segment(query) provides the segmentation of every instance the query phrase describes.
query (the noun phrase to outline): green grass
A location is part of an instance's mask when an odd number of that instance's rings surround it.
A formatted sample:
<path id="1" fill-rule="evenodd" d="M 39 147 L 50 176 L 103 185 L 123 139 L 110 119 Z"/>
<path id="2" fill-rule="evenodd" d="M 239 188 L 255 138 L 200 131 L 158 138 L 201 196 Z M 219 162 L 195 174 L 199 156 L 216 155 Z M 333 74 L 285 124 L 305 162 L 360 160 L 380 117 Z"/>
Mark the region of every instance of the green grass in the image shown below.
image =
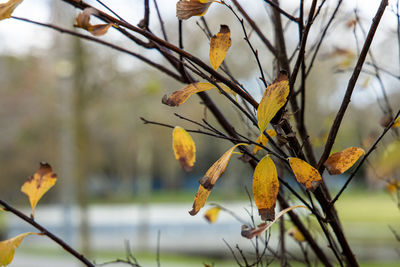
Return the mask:
<path id="1" fill-rule="evenodd" d="M 342 220 L 347 223 L 353 222 L 362 223 L 376 223 L 388 225 L 389 224 L 399 224 L 400 220 L 400 211 L 392 197 L 388 193 L 369 191 L 371 192 L 360 192 L 357 191 L 353 192 L 345 192 L 336 204 L 339 215 Z"/>
<path id="2" fill-rule="evenodd" d="M 400 211 L 397 206 L 397 204 L 390 195 L 381 191 L 348 191 L 343 194 L 336 204 L 339 215 L 350 243 L 365 251 L 357 254 L 360 258 L 368 257 L 368 251 L 376 249 L 393 249 L 400 246 L 393 235 L 389 230 L 388 225 L 392 226 L 400 232 Z M 210 264 L 214 263 L 216 267 L 221 267 L 236 266 L 235 261 L 215 258 L 195 256 L 174 253 L 172 254 L 161 251 L 161 262 L 169 266 L 178 263 L 187 266 L 203 266 L 204 263 Z M 154 194 L 148 199 L 150 203 L 188 203 L 189 206 L 193 200 L 194 192 L 164 192 Z M 20 253 L 41 257 L 61 257 L 66 258 L 71 257 L 60 249 L 43 249 L 32 247 L 27 247 L 22 245 L 18 250 L 16 256 Z M 118 258 L 124 258 L 124 251 L 110 251 L 96 251 L 93 256 L 99 262 L 109 261 Z M 139 251 L 134 254 L 140 263 L 144 266 L 155 263 L 156 259 L 155 253 L 143 252 Z M 231 195 L 228 200 L 224 194 L 214 194 L 209 202 L 224 202 L 232 200 L 247 202 L 247 198 L 244 194 L 240 196 Z M 395 267 L 399 266 L 399 262 L 386 262 L 384 258 L 379 262 L 377 258 L 376 261 L 361 262 L 361 266 L 370 267 Z M 128 203 L 138 203 L 141 199 L 129 199 Z M 279 262 L 271 265 L 272 267 L 279 266 Z M 293 263 L 292 266 L 297 267 L 302 265 Z M 272 234 L 278 234 L 274 229 Z"/>

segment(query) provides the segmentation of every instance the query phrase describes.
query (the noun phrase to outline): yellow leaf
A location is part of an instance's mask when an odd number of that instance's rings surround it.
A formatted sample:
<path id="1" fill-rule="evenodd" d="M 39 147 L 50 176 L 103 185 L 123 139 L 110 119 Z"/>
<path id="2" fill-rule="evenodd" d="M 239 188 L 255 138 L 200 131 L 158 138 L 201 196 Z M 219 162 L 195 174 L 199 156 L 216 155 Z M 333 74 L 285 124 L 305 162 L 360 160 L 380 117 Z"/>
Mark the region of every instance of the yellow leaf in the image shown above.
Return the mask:
<path id="1" fill-rule="evenodd" d="M 256 167 L 254 172 L 253 179 L 253 193 L 255 202 L 262 220 L 274 220 L 275 216 L 275 211 L 276 199 L 278 194 L 279 188 L 279 184 L 277 172 L 275 165 L 271 159 L 268 155 L 263 157 Z"/>
<path id="2" fill-rule="evenodd" d="M 328 171 L 331 175 L 341 174 L 343 173 L 354 165 L 357 161 L 365 152 L 363 149 L 356 147 L 351 147 L 339 152 L 335 153 L 331 155 L 330 156 L 325 162 L 324 164 Z"/>
<path id="3" fill-rule="evenodd" d="M 278 214 L 274 220 L 270 223 L 262 223 L 257 226 L 257 228 L 249 228 L 248 226 L 244 225 L 242 227 L 241 235 L 246 238 L 251 239 L 256 236 L 260 235 L 266 231 L 282 216 L 286 213 L 296 208 L 306 208 L 307 210 L 307 207 L 300 205 L 296 205 L 298 206 L 293 206 L 285 209 L 278 213 Z"/>
<path id="4" fill-rule="evenodd" d="M 380 153 L 377 158 L 374 162 L 374 168 L 376 168 L 376 172 L 379 173 L 379 176 L 384 177 L 396 176 L 399 170 L 400 162 L 400 140 L 396 140 L 386 146 L 382 151 L 379 151 Z"/>
<path id="5" fill-rule="evenodd" d="M 389 193 L 394 195 L 395 194 L 396 194 L 398 189 L 399 189 L 397 185 L 397 184 L 392 183 L 388 183 L 385 188 L 388 193 L 389 191 Z"/>
<path id="6" fill-rule="evenodd" d="M 249 145 L 241 143 L 235 145 L 227 151 L 209 168 L 204 177 L 199 180 L 200 185 L 194 201 L 192 209 L 189 213 L 193 216 L 197 214 L 200 209 L 204 206 L 211 191 L 213 187 L 216 182 L 221 176 L 224 173 L 235 148 L 242 145 Z"/>
<path id="7" fill-rule="evenodd" d="M 226 25 L 222 25 L 221 24 L 219 33 L 218 33 L 211 38 L 210 42 L 210 46 L 209 59 L 211 64 L 215 71 L 216 70 L 217 70 L 224 60 L 226 56 L 227 52 L 231 45 L 230 30 L 228 26 Z"/>
<path id="8" fill-rule="evenodd" d="M 176 9 L 176 16 L 177 16 L 179 20 L 184 20 L 188 19 L 193 16 L 203 16 L 207 11 L 210 5 L 212 4 L 213 0 L 181 0 L 177 2 Z"/>
<path id="9" fill-rule="evenodd" d="M 15 253 L 15 249 L 19 247 L 22 241 L 26 236 L 31 235 L 40 235 L 37 233 L 29 232 L 27 233 L 21 234 L 13 238 L 3 241 L 0 242 L 0 266 L 5 266 L 9 265 L 12 261 Z"/>
<path id="10" fill-rule="evenodd" d="M 46 163 L 40 163 L 40 166 L 39 170 L 24 183 L 21 188 L 21 191 L 26 194 L 29 198 L 32 209 L 32 215 L 34 216 L 36 206 L 38 202 L 41 198 L 55 183 L 57 179 L 57 174 L 52 173 L 52 169 L 50 165 Z"/>
<path id="11" fill-rule="evenodd" d="M 219 211 L 220 213 L 221 208 L 217 207 L 213 207 L 215 208 L 211 208 L 207 210 L 204 216 L 209 223 L 213 223 L 216 222 L 216 221 L 218 217 Z"/>
<path id="12" fill-rule="evenodd" d="M 256 142 L 262 144 L 264 146 L 266 146 L 269 140 L 267 136 L 262 133 L 258 136 Z M 271 138 L 277 135 L 276 131 L 274 130 L 267 130 L 267 133 Z M 258 151 L 262 149 L 262 148 L 256 145 L 254 148 L 253 152 L 254 156 Z"/>
<path id="13" fill-rule="evenodd" d="M 288 78 L 286 74 L 281 74 L 278 78 L 273 84 L 269 85 L 264 93 L 257 110 L 258 126 L 261 133 L 265 130 L 270 122 L 276 114 L 285 104 L 290 91 L 289 86 Z"/>
<path id="14" fill-rule="evenodd" d="M 400 127 L 400 116 L 399 119 L 398 117 L 392 126 L 392 128 L 395 128 Z"/>
<path id="15" fill-rule="evenodd" d="M 295 227 L 293 227 L 286 232 L 292 237 L 292 238 L 298 242 L 302 242 L 305 241 L 305 237 L 303 235 L 299 230 L 298 228 L 294 226 Z"/>
<path id="16" fill-rule="evenodd" d="M 23 0 L 9 0 L 8 2 L 0 4 L 0 20 L 6 19 L 11 17 L 12 14 L 15 9 Z"/>
<path id="17" fill-rule="evenodd" d="M 76 18 L 76 24 L 73 26 L 84 29 L 88 31 L 93 35 L 96 36 L 100 36 L 106 34 L 108 30 L 112 25 L 111 23 L 105 24 L 100 24 L 94 25 L 90 24 L 90 19 L 91 15 L 97 15 L 98 11 L 92 8 L 87 8 L 80 12 Z"/>
<path id="18" fill-rule="evenodd" d="M 173 149 L 176 159 L 178 160 L 185 171 L 191 171 L 194 165 L 196 157 L 196 149 L 195 144 L 192 138 L 182 127 L 176 126 L 173 131 Z"/>
<path id="19" fill-rule="evenodd" d="M 318 171 L 313 167 L 306 162 L 300 159 L 292 157 L 289 158 L 289 163 L 295 176 L 297 181 L 302 184 L 309 190 L 314 190 L 320 183 L 322 179 Z"/>
<path id="20" fill-rule="evenodd" d="M 186 102 L 192 95 L 201 92 L 213 89 L 217 88 L 216 87 L 216 86 L 210 83 L 198 82 L 200 83 L 193 83 L 186 86 L 182 89 L 173 93 L 168 97 L 165 95 L 162 100 L 162 103 L 171 106 L 179 106 Z M 230 88 L 225 85 L 221 83 L 217 83 L 221 88 L 223 90 L 228 93 L 233 94 L 236 98 L 236 93 L 231 90 Z"/>

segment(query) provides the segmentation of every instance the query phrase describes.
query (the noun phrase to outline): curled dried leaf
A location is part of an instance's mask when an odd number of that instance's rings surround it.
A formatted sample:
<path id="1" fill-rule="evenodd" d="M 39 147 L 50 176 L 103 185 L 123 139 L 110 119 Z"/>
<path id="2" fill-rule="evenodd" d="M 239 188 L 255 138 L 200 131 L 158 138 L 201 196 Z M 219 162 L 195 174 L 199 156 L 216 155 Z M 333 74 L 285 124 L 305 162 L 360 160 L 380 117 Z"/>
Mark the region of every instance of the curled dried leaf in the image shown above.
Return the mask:
<path id="1" fill-rule="evenodd" d="M 193 83 L 186 86 L 182 89 L 173 93 L 168 97 L 165 95 L 162 100 L 162 103 L 172 107 L 177 106 L 179 106 L 186 102 L 192 95 L 197 93 L 213 89 L 216 89 L 216 86 L 210 83 L 198 82 L 200 83 Z M 230 88 L 225 85 L 221 83 L 218 83 L 218 85 L 224 91 L 233 95 L 236 97 L 236 93 L 231 90 Z"/>
<path id="2" fill-rule="evenodd" d="M 261 145 L 266 146 L 269 140 L 267 136 L 262 133 L 257 137 L 256 143 L 263 144 Z M 271 138 L 277 135 L 276 131 L 274 130 L 266 130 L 267 133 Z M 256 145 L 254 148 L 253 152 L 254 156 L 258 151 L 262 149 L 262 148 Z"/>
<path id="3" fill-rule="evenodd" d="M 296 205 L 298 206 L 293 206 L 285 209 L 278 213 L 276 217 L 272 222 L 268 223 L 263 223 L 259 224 L 256 228 L 251 228 L 245 225 L 242 226 L 241 235 L 246 238 L 251 239 L 255 237 L 255 236 L 259 236 L 266 231 L 281 217 L 288 212 L 296 208 L 306 208 L 307 210 L 307 207 L 300 205 Z"/>
<path id="4" fill-rule="evenodd" d="M 190 18 L 193 16 L 203 16 L 207 11 L 211 4 L 212 4 L 213 0 L 181 0 L 177 2 L 176 9 L 176 16 L 177 16 L 179 20 L 185 20 Z"/>
<path id="5" fill-rule="evenodd" d="M 231 45 L 231 40 L 230 35 L 231 35 L 229 27 L 226 25 L 222 25 L 221 24 L 219 33 L 218 33 L 211 38 L 210 42 L 210 46 L 209 59 L 211 64 L 215 71 L 216 70 L 217 70 L 224 60 L 226 56 L 227 52 Z"/>
<path id="6" fill-rule="evenodd" d="M 320 174 L 319 174 L 318 170 L 313 167 L 306 162 L 302 160 L 297 158 L 292 157 L 290 158 L 289 159 L 289 163 L 295 176 L 297 181 L 302 184 L 309 190 L 314 190 L 320 183 L 322 179 Z"/>
<path id="7" fill-rule="evenodd" d="M 324 164 L 328 171 L 331 175 L 341 174 L 343 173 L 354 165 L 357 161 L 365 152 L 362 148 L 355 147 L 351 147 L 339 152 L 335 153 L 330 156 L 325 162 Z"/>
<path id="8" fill-rule="evenodd" d="M 276 114 L 285 104 L 290 91 L 289 86 L 288 76 L 285 74 L 281 74 L 275 82 L 267 87 L 261 100 L 257 110 L 258 126 L 261 133 L 265 130 L 270 122 Z"/>
<path id="9" fill-rule="evenodd" d="M 97 36 L 101 36 L 107 33 L 108 29 L 113 25 L 111 23 L 105 24 L 99 24 L 93 25 L 90 23 L 90 19 L 91 15 L 97 15 L 98 13 L 97 9 L 91 8 L 86 8 L 76 16 L 76 24 L 73 26 L 84 29 L 90 32 L 92 35 Z"/>
<path id="10" fill-rule="evenodd" d="M 242 225 L 241 235 L 246 238 L 248 239 L 252 239 L 253 237 L 261 235 L 267 229 L 269 224 L 267 223 L 262 223 L 258 225 L 257 228 L 249 228 L 248 226 L 244 225 Z"/>
<path id="11" fill-rule="evenodd" d="M 217 219 L 220 211 L 222 209 L 219 207 L 214 207 L 207 210 L 204 216 L 206 220 L 210 223 L 212 223 L 216 222 Z"/>
<path id="12" fill-rule="evenodd" d="M 178 160 L 185 171 L 191 171 L 194 165 L 196 157 L 196 149 L 195 144 L 192 138 L 182 127 L 176 126 L 173 131 L 173 149 L 175 157 Z"/>
<path id="13" fill-rule="evenodd" d="M 1 3 L 0 6 L 0 20 L 6 19 L 11 17 L 12 14 L 15 9 L 23 0 L 10 0 L 5 3 Z"/>
<path id="14" fill-rule="evenodd" d="M 207 171 L 204 177 L 200 178 L 199 182 L 200 184 L 197 194 L 196 194 L 192 209 L 189 213 L 193 216 L 197 214 L 200 209 L 204 206 L 211 191 L 213 187 L 216 182 L 226 170 L 227 166 L 232 155 L 234 151 L 238 146 L 247 145 L 249 144 L 240 143 L 235 145 L 223 154 Z"/>
<path id="15" fill-rule="evenodd" d="M 24 233 L 17 236 L 13 238 L 3 241 L 0 242 L 0 266 L 5 266 L 9 265 L 12 261 L 13 260 L 16 248 L 18 248 L 25 237 L 29 235 L 39 235 L 41 234 L 30 232 L 26 233 Z"/>
<path id="16" fill-rule="evenodd" d="M 55 183 L 57 179 L 57 175 L 53 173 L 50 165 L 46 163 L 40 163 L 40 167 L 39 170 L 24 183 L 21 188 L 21 191 L 26 194 L 29 198 L 32 209 L 32 215 L 34 216 L 36 206 L 38 202 L 42 197 Z"/>
<path id="17" fill-rule="evenodd" d="M 262 220 L 274 220 L 275 216 L 275 211 L 276 199 L 278 194 L 279 188 L 279 184 L 277 172 L 275 165 L 271 158 L 267 155 L 261 159 L 255 169 L 253 177 L 253 194 L 255 202 Z"/>

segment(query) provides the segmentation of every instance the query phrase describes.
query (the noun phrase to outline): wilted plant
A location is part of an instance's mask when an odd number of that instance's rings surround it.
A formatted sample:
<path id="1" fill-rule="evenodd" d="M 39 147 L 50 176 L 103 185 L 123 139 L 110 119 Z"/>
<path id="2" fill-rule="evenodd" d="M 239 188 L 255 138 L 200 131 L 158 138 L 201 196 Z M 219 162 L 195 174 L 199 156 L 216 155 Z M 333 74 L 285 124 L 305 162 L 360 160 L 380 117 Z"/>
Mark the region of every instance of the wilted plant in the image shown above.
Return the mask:
<path id="1" fill-rule="evenodd" d="M 185 85 L 182 89 L 164 97 L 161 102 L 174 108 L 182 105 L 196 93 L 220 125 L 216 127 L 206 120 L 196 121 L 177 115 L 181 119 L 189 122 L 201 129 L 193 130 L 141 118 L 145 124 L 154 124 L 173 129 L 173 149 L 175 156 L 186 172 L 194 167 L 196 150 L 195 143 L 189 133 L 198 133 L 225 140 L 234 144 L 205 173 L 199 180 L 199 186 L 190 214 L 195 215 L 204 207 L 212 190 L 225 171 L 232 155 L 237 154 L 254 169 L 252 194 L 263 224 L 242 226 L 242 237 L 267 239 L 264 233 L 287 212 L 294 226 L 289 233 L 297 241 L 307 245 L 321 264 L 325 266 L 360 266 L 344 233 L 334 205 L 378 143 L 388 131 L 392 130 L 398 140 L 396 127 L 400 127 L 399 112 L 394 113 L 388 101 L 386 115 L 388 119 L 381 134 L 371 144 L 366 153 L 362 148 L 351 147 L 335 154 L 331 152 L 358 79 L 365 63 L 378 26 L 388 4 L 388 0 L 381 1 L 358 54 L 341 51 L 340 55 L 345 55 L 346 63 L 340 64 L 342 70 L 356 64 L 348 70 L 352 73 L 348 82 L 345 94 L 331 127 L 319 159 L 310 140 L 305 119 L 305 103 L 307 88 L 307 78 L 329 30 L 342 4 L 342 0 L 336 1 L 334 10 L 329 10 L 325 1 L 300 1 L 293 15 L 281 8 L 278 0 L 259 1 L 261 6 L 267 4 L 270 9 L 275 43 L 274 45 L 253 18 L 238 1 L 183 0 L 176 2 L 176 14 L 179 20 L 179 46 L 169 42 L 166 28 L 156 1 L 151 9 L 149 0 L 144 0 L 144 17 L 136 26 L 123 19 L 101 1 L 96 1 L 106 12 L 84 1 L 72 0 L 61 0 L 82 11 L 76 16 L 76 27 L 88 31 L 90 35 L 49 24 L 11 16 L 14 8 L 23 1 L 12 0 L 0 5 L 0 19 L 12 18 L 36 24 L 104 45 L 137 58 Z M 229 25 L 220 25 L 220 31 L 214 35 L 209 31 L 206 20 L 201 18 L 205 32 L 210 39 L 209 60 L 202 59 L 183 49 L 183 36 L 182 23 L 194 23 L 193 16 L 204 16 L 208 10 L 217 4 L 225 7 L 225 12 L 230 12 L 238 19 L 243 31 L 231 33 Z M 260 102 L 256 101 L 250 90 L 246 89 L 229 70 L 229 64 L 224 62 L 226 55 L 231 52 L 231 34 L 243 35 L 257 63 L 260 79 L 265 89 Z M 49 165 L 45 164 L 21 189 L 30 197 L 32 208 L 32 218 L 27 217 L 1 199 L 4 210 L 12 212 L 37 228 L 41 234 L 46 235 L 65 248 L 65 244 L 34 221 L 34 209 L 41 196 L 54 184 L 56 179 Z M 162 65 L 147 57 L 98 38 L 113 29 L 127 37 L 138 46 L 158 51 L 171 65 Z M 218 90 L 246 120 L 241 120 L 242 126 L 257 132 L 257 138 L 240 133 L 227 118 L 215 100 L 207 94 L 207 90 Z M 255 48 L 250 39 L 250 32 L 260 38 L 265 48 L 261 53 L 272 53 L 276 80 L 268 81 L 259 58 L 260 51 Z M 332 197 L 324 179 L 325 168 L 332 175 L 342 174 L 362 158 L 337 195 Z M 317 221 L 329 248 L 323 248 L 294 209 L 304 207 Z M 25 236 L 33 233 L 27 233 L 1 243 L 0 265 L 10 264 L 15 249 Z M 291 57 L 286 48 L 286 39 L 283 21 L 298 26 L 298 43 Z M 310 44 L 309 35 L 314 23 L 324 11 L 327 21 L 315 43 Z M 152 31 L 149 19 L 151 10 L 158 14 L 161 31 L 160 37 Z M 293 175 L 301 186 L 301 193 L 293 187 L 279 170 L 285 170 Z M 245 266 L 262 266 L 266 252 L 256 254 L 256 260 L 250 264 L 242 254 Z M 205 213 L 209 221 L 214 222 L 223 207 L 217 206 Z M 68 251 L 88 266 L 95 265 L 68 246 Z M 284 267 L 287 257 L 283 241 L 279 257 Z M 90 20 L 93 16 L 105 23 L 92 25 Z M 372 59 L 372 65 L 378 78 L 380 68 Z M 302 204 L 290 206 L 289 196 Z M 359 20 L 352 20 L 348 27 L 358 27 Z M 276 201 L 281 211 L 275 216 Z M 311 266 L 305 252 L 304 262 Z M 258 155 L 259 150 L 265 152 L 263 156 Z M 281 231 L 281 240 L 285 232 Z"/>

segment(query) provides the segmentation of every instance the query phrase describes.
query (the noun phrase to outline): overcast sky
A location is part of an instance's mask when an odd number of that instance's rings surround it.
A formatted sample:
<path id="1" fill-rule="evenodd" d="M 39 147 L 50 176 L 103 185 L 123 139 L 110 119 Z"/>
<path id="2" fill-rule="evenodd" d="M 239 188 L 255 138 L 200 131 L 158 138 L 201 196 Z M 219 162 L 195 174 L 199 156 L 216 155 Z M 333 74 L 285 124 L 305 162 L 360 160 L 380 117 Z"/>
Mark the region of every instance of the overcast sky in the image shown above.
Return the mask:
<path id="1" fill-rule="evenodd" d="M 31 47 L 46 48 L 51 41 L 48 31 L 43 31 L 40 27 L 9 19 L 0 22 L 0 53 L 14 53 L 23 54 L 31 50 Z M 50 2 L 59 0 L 24 0 L 14 12 L 14 16 L 24 17 L 43 22 L 50 22 L 52 18 L 50 10 Z M 143 0 L 103 0 L 103 2 L 109 5 L 126 19 L 136 23 L 139 21 L 143 14 L 142 6 Z M 349 10 L 357 7 L 361 10 L 361 14 L 367 17 L 372 17 L 380 1 L 378 0 L 351 0 L 349 1 L 344 1 L 344 8 Z M 175 17 L 175 5 L 177 0 L 158 0 L 159 5 L 162 12 L 166 19 Z M 260 10 L 259 7 L 261 0 L 242 0 L 243 5 L 249 12 L 263 12 L 265 15 L 265 10 Z M 285 5 L 289 6 L 293 3 L 297 3 L 299 0 L 286 0 L 281 2 Z M 386 16 L 386 23 L 394 23 L 394 16 L 390 16 Z M 214 5 L 217 6 L 210 10 L 208 15 L 212 16 L 212 12 L 219 8 L 224 8 L 218 5 Z M 95 4 L 96 1 L 92 0 L 86 2 Z M 6 0 L 0 0 L 0 3 L 7 2 Z M 155 11 L 151 14 L 155 17 Z M 389 17 L 393 20 L 388 19 Z"/>
<path id="2" fill-rule="evenodd" d="M 54 32 L 50 30 L 45 30 L 41 27 L 18 21 L 11 19 L 0 21 L 0 54 L 15 54 L 22 55 L 34 52 L 36 50 L 41 51 L 50 47 L 52 43 L 52 35 Z M 25 0 L 17 8 L 13 15 L 23 17 L 42 22 L 54 22 L 54 17 L 51 13 L 51 3 L 58 0 Z M 143 0 L 103 0 L 103 2 L 111 7 L 125 19 L 129 21 L 133 24 L 137 24 L 143 16 Z M 343 11 L 351 11 L 358 7 L 360 16 L 365 19 L 366 26 L 374 15 L 379 4 L 380 0 L 346 0 L 341 9 Z M 177 0 L 158 0 L 160 9 L 165 20 L 175 20 L 175 7 Z M 376 101 L 376 95 L 380 95 L 379 90 L 373 89 L 371 90 L 359 90 L 357 97 L 361 105 L 365 105 Z M 396 24 L 396 19 L 389 6 L 378 31 L 384 28 L 386 32 L 395 30 Z M 259 8 L 262 0 L 242 0 L 240 1 L 249 13 L 258 14 L 265 16 L 265 10 Z M 281 0 L 283 7 L 290 9 L 291 5 L 298 4 L 298 0 Z M 206 16 L 213 16 L 213 13 L 225 7 L 215 4 L 208 12 Z M 107 35 L 107 40 L 121 37 L 116 31 L 110 31 Z M 67 7 L 66 12 L 71 12 L 71 19 L 78 11 Z M 157 21 L 155 12 L 151 12 L 151 21 Z M 342 93 L 339 89 L 338 96 L 333 98 L 340 101 Z M 87 2 L 99 7 L 95 0 L 88 0 Z M 121 64 L 125 66 L 137 65 L 129 58 L 130 64 Z M 337 0 L 328 0 L 332 7 Z M 396 0 L 389 1 L 390 6 L 395 5 Z M 379 43 L 379 34 L 373 43 Z M 335 107 L 337 103 L 333 101 L 330 103 Z M 393 48 L 393 52 L 397 53 L 397 48 Z M 8 1 L 0 0 L 0 4 Z M 311 0 L 306 1 L 308 7 Z M 72 23 L 66 26 L 72 28 Z M 347 40 L 339 40 L 339 42 L 344 42 Z M 346 87 L 344 84 L 339 87 Z M 121 56 L 121 61 L 125 58 Z M 196 20 L 195 17 L 190 20 Z M 391 90 L 389 85 L 389 94 Z"/>

